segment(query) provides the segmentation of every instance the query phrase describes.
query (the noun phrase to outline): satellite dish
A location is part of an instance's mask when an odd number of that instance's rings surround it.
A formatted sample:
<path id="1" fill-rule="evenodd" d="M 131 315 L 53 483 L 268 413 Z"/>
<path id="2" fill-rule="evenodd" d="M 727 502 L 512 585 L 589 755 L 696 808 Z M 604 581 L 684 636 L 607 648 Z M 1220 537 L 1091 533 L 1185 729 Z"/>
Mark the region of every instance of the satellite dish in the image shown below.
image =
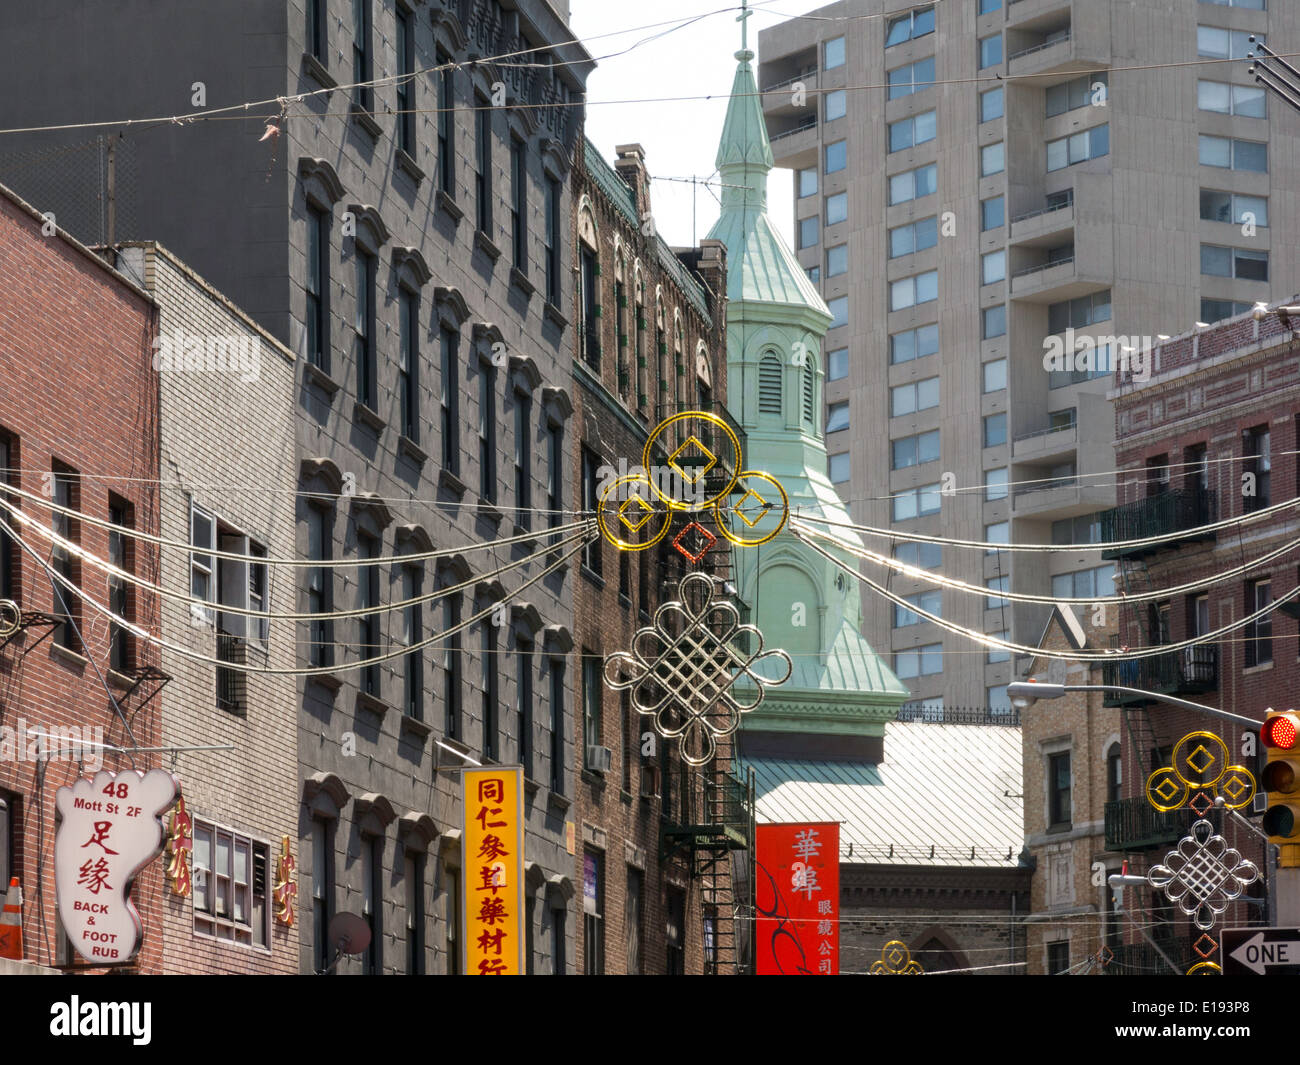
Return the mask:
<path id="1" fill-rule="evenodd" d="M 371 941 L 371 929 L 363 918 L 351 912 L 340 912 L 330 921 L 327 933 L 327 940 L 334 948 L 334 958 L 322 973 L 328 972 L 335 967 L 344 955 L 358 955 L 366 951 Z"/>

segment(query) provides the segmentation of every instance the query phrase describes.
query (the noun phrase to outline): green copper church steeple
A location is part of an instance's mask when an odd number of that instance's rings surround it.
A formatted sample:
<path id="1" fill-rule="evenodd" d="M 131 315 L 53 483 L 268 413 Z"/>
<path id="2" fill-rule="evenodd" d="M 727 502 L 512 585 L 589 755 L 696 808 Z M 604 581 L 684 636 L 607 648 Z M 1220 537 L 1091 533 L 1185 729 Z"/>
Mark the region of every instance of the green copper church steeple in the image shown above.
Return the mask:
<path id="1" fill-rule="evenodd" d="M 777 477 L 789 495 L 791 513 L 849 523 L 850 515 L 829 480 L 822 425 L 825 336 L 833 318 L 826 304 L 767 214 L 767 178 L 774 162 L 751 61 L 755 54 L 742 45 L 717 158 L 723 188 L 721 215 L 708 236 L 727 245 L 728 305 L 728 408 L 747 432 L 745 467 Z M 767 545 L 735 550 L 737 586 L 769 648 L 785 648 L 794 660 L 794 673 L 786 685 L 768 690 L 763 706 L 745 717 L 745 734 L 753 737 L 802 736 L 878 738 L 910 693 L 860 634 L 861 608 L 858 583 L 785 530 Z M 845 542 L 856 542 L 855 534 L 834 530 Z"/>

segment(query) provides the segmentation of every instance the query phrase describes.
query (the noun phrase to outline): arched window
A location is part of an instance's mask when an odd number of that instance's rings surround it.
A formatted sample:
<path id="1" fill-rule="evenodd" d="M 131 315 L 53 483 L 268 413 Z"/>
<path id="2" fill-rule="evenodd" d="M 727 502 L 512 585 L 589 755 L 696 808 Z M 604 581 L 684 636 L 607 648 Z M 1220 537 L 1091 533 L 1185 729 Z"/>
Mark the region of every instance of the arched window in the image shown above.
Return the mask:
<path id="1" fill-rule="evenodd" d="M 616 358 L 619 395 L 626 403 L 631 381 L 631 377 L 628 362 L 628 353 L 629 342 L 627 318 L 629 301 L 627 295 L 628 264 L 620 240 L 616 238 L 615 245 L 615 330 L 617 351 Z"/>
<path id="2" fill-rule="evenodd" d="M 646 386 L 646 367 L 645 336 L 648 323 L 645 314 L 645 286 L 639 260 L 633 264 L 633 284 L 635 344 L 635 357 L 636 361 L 635 374 L 637 397 L 637 410 L 644 412 L 648 402 L 648 394 Z"/>
<path id="3" fill-rule="evenodd" d="M 673 351 L 674 367 L 676 375 L 677 387 L 673 389 L 677 396 L 677 410 L 689 409 L 689 401 L 686 390 L 686 368 L 684 358 L 684 333 L 682 319 L 679 311 L 675 309 L 673 315 Z"/>
<path id="4" fill-rule="evenodd" d="M 667 333 L 668 322 L 662 296 L 662 289 L 657 286 L 655 298 L 655 341 L 656 365 L 658 382 L 655 391 L 655 404 L 659 411 L 658 417 L 665 417 L 671 394 L 670 387 L 671 377 L 668 366 L 669 351 Z"/>
<path id="5" fill-rule="evenodd" d="M 816 364 L 812 356 L 808 354 L 802 372 L 802 412 L 804 424 L 809 427 L 815 429 L 817 425 L 816 414 Z"/>
<path id="6" fill-rule="evenodd" d="M 759 413 L 780 415 L 782 411 L 782 366 L 778 356 L 769 353 L 763 356 L 759 365 L 759 382 L 758 405 Z"/>
<path id="7" fill-rule="evenodd" d="M 579 212 L 579 241 L 580 283 L 579 302 L 580 326 L 578 333 L 582 357 L 595 371 L 600 369 L 600 350 L 599 327 L 600 309 L 598 239 L 595 219 L 589 203 L 585 198 Z"/>
<path id="8" fill-rule="evenodd" d="M 1121 798 L 1122 788 L 1122 768 L 1121 747 L 1119 742 L 1114 742 L 1107 750 L 1106 759 L 1107 802 L 1114 802 Z"/>

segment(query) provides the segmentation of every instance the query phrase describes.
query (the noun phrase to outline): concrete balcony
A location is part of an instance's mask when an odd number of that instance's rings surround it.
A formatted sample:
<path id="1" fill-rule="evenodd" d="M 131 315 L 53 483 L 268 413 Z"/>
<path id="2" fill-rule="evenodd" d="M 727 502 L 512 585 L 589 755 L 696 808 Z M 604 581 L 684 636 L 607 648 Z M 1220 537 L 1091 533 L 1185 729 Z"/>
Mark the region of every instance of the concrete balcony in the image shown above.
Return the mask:
<path id="1" fill-rule="evenodd" d="M 768 122 L 769 138 L 776 165 L 785 168 L 795 168 L 817 164 L 819 152 L 819 133 L 816 113 L 798 118 L 797 122 L 788 117 L 777 117 Z"/>
<path id="2" fill-rule="evenodd" d="M 785 79 L 763 90 L 762 100 L 764 118 L 816 115 L 820 99 L 816 91 L 819 83 L 818 71 L 814 70 Z M 806 91 L 803 104 L 794 103 L 796 85 L 802 83 Z"/>
<path id="3" fill-rule="evenodd" d="M 1075 220 L 1074 201 L 1054 206 L 1045 206 L 1012 218 L 1008 243 L 1017 247 L 1050 247 L 1068 241 L 1074 229 Z"/>
<path id="4" fill-rule="evenodd" d="M 1008 73 L 1011 77 L 1032 75 L 1043 79 L 1035 83 L 1044 88 L 1079 72 L 1109 66 L 1111 61 L 1109 36 L 1090 26 L 1085 30 L 1065 19 L 1063 25 L 1058 15 L 1052 25 L 1053 15 L 1047 14 L 1042 29 L 1023 23 L 1007 31 Z M 1061 75 L 1055 79 L 1049 75 Z"/>
<path id="5" fill-rule="evenodd" d="M 1071 13 L 1072 0 L 1008 0 L 1006 8 L 1006 24 L 1008 29 L 1020 29 L 1051 21 L 1058 21 Z"/>
<path id="6" fill-rule="evenodd" d="M 1045 428 L 1018 436 L 1013 440 L 1012 459 L 1016 462 L 1029 462 L 1041 464 L 1050 460 L 1058 463 L 1076 456 L 1079 439 L 1078 424 L 1066 426 Z"/>
<path id="7" fill-rule="evenodd" d="M 1037 520 L 1053 520 L 1085 514 L 1112 505 L 1114 500 L 1114 487 L 1101 484 L 1086 484 L 1076 476 L 1043 479 L 1040 484 L 1030 485 L 1017 489 L 1012 493 L 1010 510 L 1012 519 L 1033 518 Z M 1015 479 L 1022 480 L 1031 478 L 1033 474 L 1017 473 Z"/>

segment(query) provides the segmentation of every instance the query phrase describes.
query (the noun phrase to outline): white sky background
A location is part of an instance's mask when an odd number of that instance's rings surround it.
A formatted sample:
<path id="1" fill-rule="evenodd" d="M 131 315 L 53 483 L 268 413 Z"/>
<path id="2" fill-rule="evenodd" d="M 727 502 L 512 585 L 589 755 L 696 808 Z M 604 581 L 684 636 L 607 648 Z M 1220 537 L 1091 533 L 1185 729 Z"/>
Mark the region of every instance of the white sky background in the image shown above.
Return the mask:
<path id="1" fill-rule="evenodd" d="M 736 65 L 734 53 L 740 49 L 739 0 L 661 0 L 644 4 L 621 0 L 571 0 L 570 28 L 599 62 L 588 80 L 587 135 L 612 164 L 617 144 L 639 143 L 645 148 L 647 168 L 652 176 L 714 178 L 716 154 Z M 668 244 L 675 246 L 697 245 L 718 218 L 717 190 L 676 182 L 652 181 L 651 201 L 656 227 Z M 756 51 L 759 30 L 823 6 L 827 0 L 761 0 L 749 21 L 749 46 Z M 769 179 L 769 210 L 779 232 L 792 244 L 792 173 L 778 168 Z M 655 97 L 702 96 L 711 94 L 717 99 L 658 103 L 606 103 Z M 634 27 L 707 15 L 682 29 L 668 24 L 639 30 Z M 666 34 L 620 55 L 612 55 L 657 34 Z M 616 36 L 598 36 L 628 29 Z"/>

